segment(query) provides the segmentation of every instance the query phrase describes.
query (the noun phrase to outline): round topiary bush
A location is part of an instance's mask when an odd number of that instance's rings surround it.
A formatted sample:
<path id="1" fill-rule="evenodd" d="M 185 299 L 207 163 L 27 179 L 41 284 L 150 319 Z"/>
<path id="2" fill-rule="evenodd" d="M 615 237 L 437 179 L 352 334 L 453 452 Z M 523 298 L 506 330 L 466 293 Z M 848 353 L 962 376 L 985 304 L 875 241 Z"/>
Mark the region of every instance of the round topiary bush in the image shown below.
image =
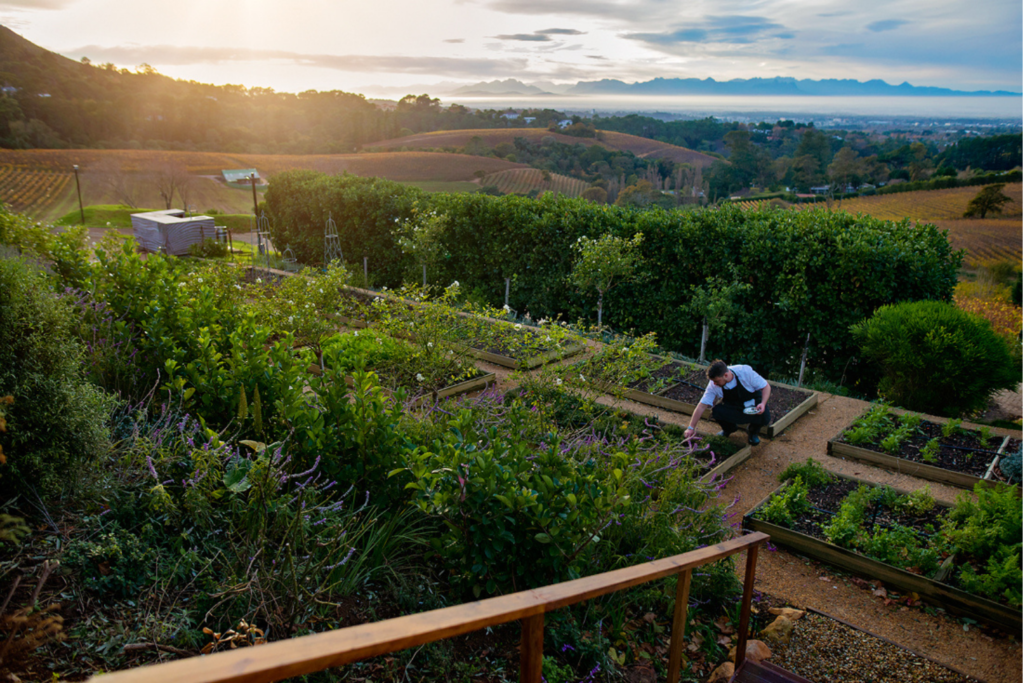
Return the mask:
<path id="1" fill-rule="evenodd" d="M 991 395 L 999 390 L 1015 388 L 1020 379 L 1020 361 L 1011 354 L 1005 341 L 994 332 L 988 321 L 965 312 L 948 303 L 933 301 L 920 301 L 882 306 L 868 319 L 852 326 L 851 331 L 861 350 L 862 357 L 878 372 L 877 390 L 881 397 L 905 408 L 938 415 L 955 416 L 983 409 Z"/>

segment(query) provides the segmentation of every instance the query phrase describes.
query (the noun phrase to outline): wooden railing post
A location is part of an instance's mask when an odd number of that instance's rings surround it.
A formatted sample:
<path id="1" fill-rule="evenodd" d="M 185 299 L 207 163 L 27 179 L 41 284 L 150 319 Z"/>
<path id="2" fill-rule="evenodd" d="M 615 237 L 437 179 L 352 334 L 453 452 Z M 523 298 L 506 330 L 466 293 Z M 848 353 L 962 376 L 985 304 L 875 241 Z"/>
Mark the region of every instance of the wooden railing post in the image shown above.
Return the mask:
<path id="1" fill-rule="evenodd" d="M 544 613 L 531 616 L 521 619 L 522 629 L 520 652 L 521 656 L 521 664 L 520 683 L 541 683 L 542 676 L 544 627 Z"/>
<path id="2" fill-rule="evenodd" d="M 758 544 L 747 547 L 747 558 L 740 618 L 739 630 L 735 663 L 736 670 L 738 670 L 745 659 L 752 596 L 758 549 Z"/>
<path id="3" fill-rule="evenodd" d="M 688 602 L 692 570 L 687 569 L 677 576 L 677 582 L 669 655 L 668 683 L 679 683 L 683 645 L 688 612 Z"/>

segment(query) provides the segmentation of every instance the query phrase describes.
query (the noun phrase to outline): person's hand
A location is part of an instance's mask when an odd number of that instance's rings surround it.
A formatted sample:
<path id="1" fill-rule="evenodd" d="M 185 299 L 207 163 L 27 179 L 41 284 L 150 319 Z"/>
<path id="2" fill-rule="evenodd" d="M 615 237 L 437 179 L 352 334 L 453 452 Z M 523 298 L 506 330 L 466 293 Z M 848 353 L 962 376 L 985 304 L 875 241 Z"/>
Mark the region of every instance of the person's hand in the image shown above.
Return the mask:
<path id="1" fill-rule="evenodd" d="M 766 407 L 765 403 L 761 403 L 756 405 L 757 411 L 758 414 L 762 414 L 764 411 Z"/>
<path id="2" fill-rule="evenodd" d="M 695 428 L 691 426 L 687 426 L 684 431 L 684 435 L 688 435 L 691 433 L 695 433 Z"/>

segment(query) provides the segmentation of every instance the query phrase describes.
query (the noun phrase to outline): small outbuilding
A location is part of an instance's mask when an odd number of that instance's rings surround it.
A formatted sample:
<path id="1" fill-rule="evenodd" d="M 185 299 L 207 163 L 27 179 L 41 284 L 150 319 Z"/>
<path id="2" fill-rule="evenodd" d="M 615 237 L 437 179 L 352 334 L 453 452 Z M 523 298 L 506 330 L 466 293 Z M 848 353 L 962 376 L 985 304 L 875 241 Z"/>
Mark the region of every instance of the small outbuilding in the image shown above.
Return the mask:
<path id="1" fill-rule="evenodd" d="M 202 242 L 205 238 L 215 238 L 215 218 L 203 215 L 186 216 L 185 211 L 178 209 L 132 214 L 131 219 L 136 242 L 142 249 L 152 252 L 161 252 L 173 255 L 187 255 L 190 245 Z"/>

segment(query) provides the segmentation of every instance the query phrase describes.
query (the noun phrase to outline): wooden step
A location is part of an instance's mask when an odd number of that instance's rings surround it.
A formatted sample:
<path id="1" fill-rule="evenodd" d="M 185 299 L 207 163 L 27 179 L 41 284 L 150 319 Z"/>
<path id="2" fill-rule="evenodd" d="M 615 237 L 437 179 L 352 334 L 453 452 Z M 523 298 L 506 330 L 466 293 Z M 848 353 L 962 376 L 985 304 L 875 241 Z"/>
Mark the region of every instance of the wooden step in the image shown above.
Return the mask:
<path id="1" fill-rule="evenodd" d="M 736 671 L 729 683 L 812 683 L 805 678 L 774 665 L 767 661 L 756 662 L 751 660 L 745 660 L 738 671 Z"/>

